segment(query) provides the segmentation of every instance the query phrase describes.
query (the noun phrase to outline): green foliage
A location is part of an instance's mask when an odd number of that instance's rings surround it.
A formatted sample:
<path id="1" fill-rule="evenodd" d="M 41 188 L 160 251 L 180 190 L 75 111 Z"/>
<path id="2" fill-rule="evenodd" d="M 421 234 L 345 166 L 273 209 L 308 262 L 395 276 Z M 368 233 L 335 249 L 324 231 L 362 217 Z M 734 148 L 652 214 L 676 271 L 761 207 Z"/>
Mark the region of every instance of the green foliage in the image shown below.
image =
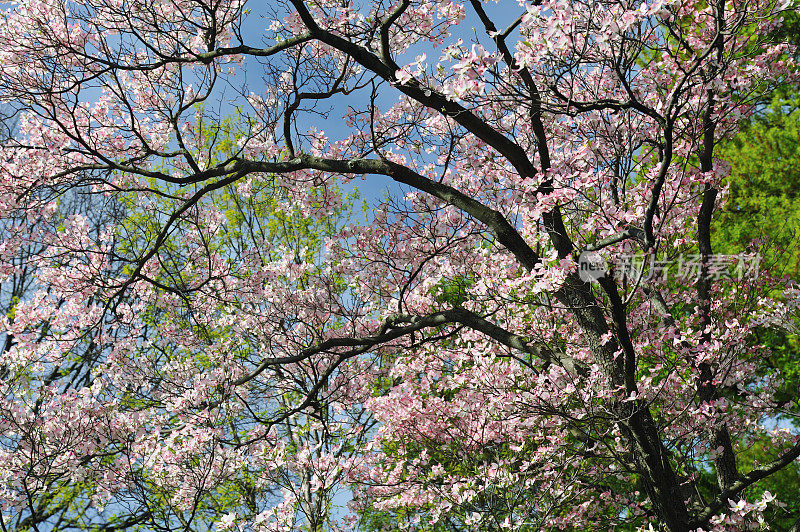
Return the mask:
<path id="1" fill-rule="evenodd" d="M 800 173 L 800 95 L 790 99 L 776 98 L 768 109 L 750 123 L 733 139 L 718 150 L 720 157 L 730 162 L 729 195 L 726 206 L 716 217 L 714 229 L 714 251 L 720 254 L 735 254 L 748 251 L 761 253 L 762 257 L 762 270 L 774 276 L 784 276 L 800 282 Z M 798 354 L 798 337 L 782 331 L 766 330 L 760 333 L 757 340 L 771 350 L 770 363 L 781 372 L 785 379 L 778 398 L 781 402 L 797 401 L 796 392 L 800 387 L 800 374 L 797 370 Z"/>
<path id="2" fill-rule="evenodd" d="M 455 307 L 460 306 L 464 303 L 469 300 L 469 290 L 474 284 L 476 280 L 464 275 L 458 275 L 451 279 L 444 279 L 432 288 L 432 293 L 436 302 L 440 304 Z"/>
<path id="3" fill-rule="evenodd" d="M 717 151 L 719 158 L 730 162 L 732 166 L 726 208 L 717 215 L 714 230 L 716 238 L 715 251 L 731 254 L 748 250 L 755 239 L 764 243 L 755 248 L 763 253 L 763 264 L 774 273 L 787 275 L 794 279 L 800 279 L 800 240 L 798 233 L 800 229 L 800 96 L 790 100 L 779 99 L 773 102 L 768 111 L 749 124 L 730 142 L 720 147 Z"/>

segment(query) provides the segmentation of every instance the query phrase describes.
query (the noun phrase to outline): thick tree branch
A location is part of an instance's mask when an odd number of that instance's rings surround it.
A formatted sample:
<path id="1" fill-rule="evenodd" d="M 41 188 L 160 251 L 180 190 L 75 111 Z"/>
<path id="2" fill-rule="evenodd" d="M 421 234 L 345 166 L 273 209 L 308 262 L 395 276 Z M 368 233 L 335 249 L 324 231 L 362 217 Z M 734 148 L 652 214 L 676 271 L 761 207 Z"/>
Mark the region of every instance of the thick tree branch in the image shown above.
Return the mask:
<path id="1" fill-rule="evenodd" d="M 343 337 L 332 338 L 302 350 L 298 354 L 281 357 L 272 357 L 263 360 L 256 369 L 247 375 L 235 380 L 232 384 L 236 386 L 244 384 L 256 377 L 269 367 L 300 362 L 320 353 L 329 352 L 337 348 L 343 347 L 354 348 L 340 355 L 345 358 L 365 352 L 370 349 L 388 343 L 415 332 L 430 328 L 458 324 L 469 327 L 482 333 L 508 347 L 528 354 L 547 362 L 553 360 L 573 371 L 577 366 L 570 360 L 556 353 L 545 345 L 540 343 L 533 343 L 520 336 L 506 330 L 478 315 L 459 307 L 423 316 L 399 315 L 385 320 L 376 335 L 361 338 Z"/>
<path id="2" fill-rule="evenodd" d="M 443 201 L 460 209 L 486 225 L 495 235 L 500 243 L 513 254 L 526 269 L 532 270 L 540 260 L 538 254 L 530 247 L 506 218 L 500 212 L 485 205 L 450 186 L 428 179 L 407 167 L 390 161 L 377 159 L 358 159 L 342 160 L 328 159 L 307 155 L 300 155 L 288 161 L 274 162 L 264 162 L 237 160 L 231 163 L 225 168 L 225 172 L 241 170 L 253 172 L 276 173 L 284 173 L 307 169 L 317 170 L 348 175 L 357 174 L 371 174 L 384 175 L 438 198 Z"/>
<path id="3" fill-rule="evenodd" d="M 701 527 L 720 510 L 727 505 L 729 500 L 735 497 L 744 490 L 759 481 L 779 471 L 787 466 L 800 457 L 800 443 L 796 443 L 793 447 L 779 458 L 762 467 L 753 470 L 746 474 L 740 476 L 711 503 L 698 513 L 694 520 L 690 524 L 690 528 Z"/>
<path id="4" fill-rule="evenodd" d="M 377 75 L 384 80 L 395 85 L 399 91 L 414 100 L 451 118 L 478 138 L 496 150 L 508 160 L 523 177 L 529 178 L 537 175 L 537 170 L 531 162 L 526 152 L 515 142 L 497 131 L 467 108 L 428 87 L 424 87 L 414 79 L 404 84 L 400 84 L 395 76 L 396 69 L 391 64 L 387 64 L 379 57 L 370 51 L 320 27 L 301 0 L 291 0 L 299 15 L 313 37 L 330 46 L 348 55 L 361 65 Z"/>

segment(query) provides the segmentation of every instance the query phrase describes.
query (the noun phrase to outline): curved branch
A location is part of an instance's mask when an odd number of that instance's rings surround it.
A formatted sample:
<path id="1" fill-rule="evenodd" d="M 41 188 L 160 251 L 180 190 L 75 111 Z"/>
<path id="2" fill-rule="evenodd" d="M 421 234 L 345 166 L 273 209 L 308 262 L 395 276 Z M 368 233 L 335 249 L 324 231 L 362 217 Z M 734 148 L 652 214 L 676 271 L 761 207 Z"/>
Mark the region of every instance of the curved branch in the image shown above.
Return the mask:
<path id="1" fill-rule="evenodd" d="M 348 55 L 361 65 L 386 81 L 396 86 L 398 90 L 410 98 L 449 117 L 504 156 L 525 179 L 537 175 L 537 170 L 528 157 L 526 151 L 515 142 L 494 129 L 471 111 L 434 90 L 423 86 L 414 79 L 401 85 L 395 77 L 396 69 L 391 64 L 387 64 L 371 51 L 343 38 L 320 27 L 301 0 L 291 0 L 301 19 L 308 29 L 312 37 Z"/>
<path id="2" fill-rule="evenodd" d="M 341 354 L 342 359 L 366 352 L 368 349 L 391 342 L 404 336 L 424 329 L 452 324 L 459 324 L 473 329 L 510 348 L 518 350 L 548 362 L 554 359 L 561 364 L 569 365 L 567 369 L 577 369 L 582 372 L 586 369 L 576 365 L 572 360 L 555 353 L 544 344 L 538 343 L 534 344 L 522 337 L 512 333 L 476 314 L 460 307 L 422 316 L 400 315 L 391 317 L 384 321 L 377 334 L 362 338 L 342 337 L 332 338 L 302 350 L 298 354 L 282 357 L 265 358 L 253 372 L 232 382 L 236 386 L 243 384 L 256 377 L 271 366 L 300 362 L 318 354 L 340 347 L 354 348 Z"/>
<path id="3" fill-rule="evenodd" d="M 531 270 L 540 262 L 540 258 L 502 213 L 487 206 L 454 188 L 427 178 L 407 167 L 387 160 L 367 159 L 335 160 L 306 155 L 300 155 L 290 160 L 277 162 L 263 162 L 236 160 L 222 169 L 226 174 L 239 170 L 269 173 L 283 173 L 307 169 L 318 170 L 342 174 L 369 174 L 384 175 L 396 181 L 427 193 L 465 212 L 486 225 L 495 235 L 500 243 L 513 254 L 526 269 Z"/>
<path id="4" fill-rule="evenodd" d="M 755 469 L 746 474 L 742 475 L 732 484 L 730 488 L 722 492 L 714 501 L 704 508 L 690 524 L 688 528 L 693 529 L 703 525 L 714 515 L 728 503 L 728 500 L 734 497 L 745 489 L 759 481 L 779 471 L 800 457 L 800 442 L 798 442 L 792 448 L 779 458 L 761 468 Z"/>

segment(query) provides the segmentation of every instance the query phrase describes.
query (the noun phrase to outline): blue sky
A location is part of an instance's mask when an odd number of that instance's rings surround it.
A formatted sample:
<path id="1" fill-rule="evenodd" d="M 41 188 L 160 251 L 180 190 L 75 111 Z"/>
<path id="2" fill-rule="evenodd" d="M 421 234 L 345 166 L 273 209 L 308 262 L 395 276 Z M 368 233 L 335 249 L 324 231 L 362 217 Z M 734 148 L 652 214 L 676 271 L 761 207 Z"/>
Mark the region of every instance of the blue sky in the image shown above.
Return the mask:
<path id="1" fill-rule="evenodd" d="M 356 107 L 363 104 L 368 92 L 363 91 L 346 97 L 339 97 L 322 102 L 319 106 L 320 110 L 331 109 L 327 120 L 305 114 L 298 117 L 298 129 L 303 130 L 313 125 L 323 131 L 332 141 L 346 138 L 352 132 L 341 119 L 350 104 Z M 357 179 L 345 187 L 346 191 L 357 187 L 362 197 L 372 206 L 388 192 L 395 196 L 402 195 L 406 189 L 384 176 L 369 175 L 365 180 Z M 245 41 L 252 46 L 263 45 L 268 46 L 274 42 L 274 33 L 266 30 L 272 20 L 258 14 L 259 5 L 247 4 L 254 11 L 246 18 L 243 32 Z M 493 45 L 486 35 L 482 25 L 467 3 L 466 8 L 467 19 L 455 29 L 456 31 L 448 42 L 461 38 L 465 44 L 476 41 L 476 36 L 488 50 L 493 50 Z M 483 7 L 495 21 L 498 28 L 503 29 L 525 11 L 517 1 L 501 0 L 497 2 L 486 2 Z M 250 90 L 258 94 L 259 90 L 259 82 L 263 66 L 251 58 L 241 67 L 242 71 L 233 82 L 240 83 L 239 77 L 247 80 Z M 429 62 L 435 62 L 442 47 L 433 50 L 429 43 L 414 47 L 398 58 L 397 62 L 402 65 L 412 62 L 419 53 L 426 52 Z M 400 93 L 393 89 L 379 95 L 379 102 L 387 108 L 396 101 Z M 390 89 L 389 85 L 384 83 L 381 87 L 385 90 Z"/>

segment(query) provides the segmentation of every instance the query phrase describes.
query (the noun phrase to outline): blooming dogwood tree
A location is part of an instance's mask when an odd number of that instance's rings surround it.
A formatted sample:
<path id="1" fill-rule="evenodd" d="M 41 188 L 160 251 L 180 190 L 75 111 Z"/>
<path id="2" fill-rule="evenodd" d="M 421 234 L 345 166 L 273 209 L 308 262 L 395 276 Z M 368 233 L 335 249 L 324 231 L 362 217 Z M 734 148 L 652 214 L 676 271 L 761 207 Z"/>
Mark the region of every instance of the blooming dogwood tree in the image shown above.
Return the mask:
<path id="1" fill-rule="evenodd" d="M 730 167 L 715 158 L 715 145 L 734 131 L 776 83 L 795 78 L 790 47 L 771 38 L 791 4 L 771 0 L 535 1 L 509 2 L 285 0 L 252 5 L 243 1 L 25 0 L 6 4 L 0 20 L 0 98 L 19 108 L 18 135 L 1 149 L 0 192 L 3 224 L 0 263 L 8 296 L 0 403 L 0 528 L 205 530 L 341 529 L 357 523 L 332 511 L 332 494 L 346 484 L 353 512 L 387 528 L 531 529 L 751 530 L 765 525 L 761 512 L 780 503 L 781 493 L 748 498 L 748 489 L 800 457 L 796 402 L 775 399 L 781 370 L 768 367 L 759 331 L 797 326 L 800 290 L 753 268 L 757 249 L 732 259 L 714 254 L 711 229 Z M 350 204 L 339 185 L 378 176 L 392 179 L 397 193 L 378 203 L 365 222 L 339 223 Z M 742 470 L 736 458 L 765 439 L 771 449 L 770 461 Z M 233 136 L 207 125 L 225 115 L 239 116 Z"/>

